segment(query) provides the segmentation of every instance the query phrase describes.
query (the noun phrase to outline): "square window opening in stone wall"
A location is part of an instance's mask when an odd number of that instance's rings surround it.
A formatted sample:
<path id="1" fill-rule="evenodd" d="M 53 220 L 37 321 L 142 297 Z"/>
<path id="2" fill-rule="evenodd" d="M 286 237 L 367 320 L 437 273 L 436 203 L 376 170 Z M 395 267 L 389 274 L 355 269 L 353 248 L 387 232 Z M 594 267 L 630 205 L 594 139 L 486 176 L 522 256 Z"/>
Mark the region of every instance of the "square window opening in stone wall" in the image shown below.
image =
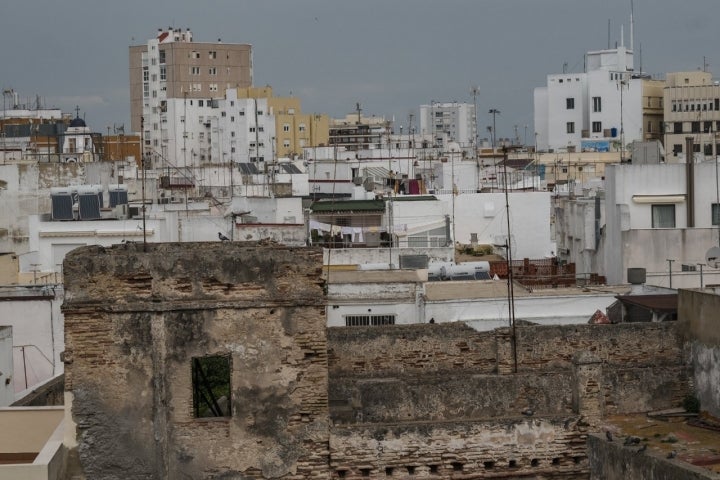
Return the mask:
<path id="1" fill-rule="evenodd" d="M 193 416 L 196 418 L 231 417 L 231 355 L 217 355 L 215 356 L 193 357 L 192 363 L 193 407 Z"/>
<path id="2" fill-rule="evenodd" d="M 552 465 L 559 465 L 560 463 L 560 459 L 557 457 L 556 457 L 552 459 Z"/>
<path id="3" fill-rule="evenodd" d="M 392 476 L 393 474 L 393 468 L 391 467 L 387 467 L 386 466 L 385 471 L 386 476 Z"/>
<path id="4" fill-rule="evenodd" d="M 452 465 L 453 471 L 462 471 L 463 469 L 463 464 L 459 462 L 453 462 Z"/>
<path id="5" fill-rule="evenodd" d="M 508 465 L 509 468 L 517 468 L 517 461 L 513 459 L 514 460 L 509 460 Z"/>
<path id="6" fill-rule="evenodd" d="M 483 465 L 486 470 L 493 469 L 495 465 L 495 462 L 493 461 L 485 461 L 487 462 L 483 462 Z"/>
<path id="7" fill-rule="evenodd" d="M 531 467 L 538 467 L 539 465 L 539 460 L 537 459 L 531 459 Z M 554 461 L 556 459 L 553 459 L 553 463 Z"/>
<path id="8" fill-rule="evenodd" d="M 415 466 L 407 466 L 407 471 L 409 475 L 414 475 L 415 473 Z"/>
<path id="9" fill-rule="evenodd" d="M 361 468 L 360 470 L 362 478 L 363 477 L 369 477 L 370 475 L 371 469 L 367 468 Z"/>
<path id="10" fill-rule="evenodd" d="M 432 474 L 438 474 L 439 472 L 439 466 L 437 465 L 429 465 L 429 472 Z"/>

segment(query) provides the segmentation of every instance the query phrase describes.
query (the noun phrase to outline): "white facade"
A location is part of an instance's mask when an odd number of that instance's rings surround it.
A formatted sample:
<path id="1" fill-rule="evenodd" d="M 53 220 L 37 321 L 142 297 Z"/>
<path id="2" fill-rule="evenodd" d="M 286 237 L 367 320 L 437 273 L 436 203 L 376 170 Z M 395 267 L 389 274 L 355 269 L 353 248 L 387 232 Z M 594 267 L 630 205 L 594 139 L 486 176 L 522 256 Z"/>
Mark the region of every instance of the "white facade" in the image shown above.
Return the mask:
<path id="1" fill-rule="evenodd" d="M 17 398 L 25 391 L 63 372 L 65 367 L 60 358 L 60 354 L 64 349 L 64 323 L 60 308 L 64 297 L 62 285 L 52 285 L 17 287 L 3 287 L 0 291 L 0 295 L 3 299 L 0 303 L 0 326 L 10 326 L 12 331 L 12 358 L 14 367 L 13 374 L 1 376 L 3 385 L 9 377 L 12 381 L 13 395 Z"/>
<path id="2" fill-rule="evenodd" d="M 433 103 L 429 105 L 420 105 L 420 133 L 424 135 L 431 135 L 435 140 L 435 144 L 441 146 L 447 141 L 456 142 L 464 147 L 475 145 L 476 133 L 476 113 L 474 104 L 453 102 L 445 103 Z"/>
<path id="3" fill-rule="evenodd" d="M 327 325 L 331 327 L 348 325 L 348 317 L 369 315 L 392 316 L 395 324 L 463 322 L 481 332 L 509 326 L 509 316 L 506 282 L 489 280 L 469 281 L 427 282 L 423 271 L 397 271 L 345 272 L 330 277 L 328 289 Z M 517 288 L 515 299 L 515 318 L 543 325 L 584 324 L 598 310 L 603 312 L 616 301 L 615 296 L 626 290 L 598 288 L 595 292 L 582 292 L 574 287 L 559 291 L 531 292 Z"/>
<path id="4" fill-rule="evenodd" d="M 598 254 L 603 268 L 598 273 L 607 277 L 608 284 L 617 284 L 626 281 L 626 268 L 645 268 L 647 272 L 647 284 L 670 287 L 670 267 L 673 272 L 672 288 L 694 288 L 700 286 L 700 270 L 698 264 L 705 263 L 705 254 L 709 248 L 719 244 L 720 228 L 717 224 L 718 210 L 716 194 L 716 164 L 712 162 L 694 164 L 694 187 L 691 195 L 686 188 L 686 164 L 626 165 L 613 165 L 606 168 L 605 214 L 606 220 Z M 718 283 L 720 279 L 720 272 L 705 265 L 702 279 L 705 284 Z M 694 227 L 688 227 L 688 204 L 692 201 L 694 208 Z M 696 266 L 695 272 L 681 272 L 681 264 Z M 713 208 L 716 212 L 716 221 L 713 225 Z"/>
<path id="5" fill-rule="evenodd" d="M 445 202 L 454 224 L 453 232 L 456 243 L 470 244 L 474 233 L 479 244 L 504 245 L 507 237 L 507 211 L 504 193 L 465 193 L 457 195 L 437 195 L 438 199 Z M 509 202 L 512 254 L 514 259 L 530 258 L 536 259 L 549 257 L 556 248 L 551 240 L 550 223 L 550 192 L 513 192 L 508 195 Z"/>
<path id="6" fill-rule="evenodd" d="M 211 164 L 256 163 L 260 164 L 274 160 L 275 118 L 266 98 L 237 98 L 237 89 L 226 89 L 225 99 L 167 99 L 167 140 L 164 144 L 167 151 L 161 153 L 170 165 L 178 167 L 201 167 Z M 161 164 L 155 167 L 166 167 Z"/>
<path id="7" fill-rule="evenodd" d="M 14 402 L 14 389 L 12 380 L 14 379 L 13 358 L 13 349 L 12 326 L 0 326 L 0 407 L 4 407 L 9 405 Z M 11 381 L 7 381 L 9 378 Z"/>
<path id="8" fill-rule="evenodd" d="M 588 52 L 586 56 L 587 68 L 585 73 L 565 73 L 547 75 L 547 86 L 536 88 L 534 92 L 534 118 L 538 150 L 556 150 L 619 151 L 625 149 L 627 144 L 643 138 L 642 109 L 642 79 L 633 74 L 633 52 L 622 45 L 614 49 Z"/>

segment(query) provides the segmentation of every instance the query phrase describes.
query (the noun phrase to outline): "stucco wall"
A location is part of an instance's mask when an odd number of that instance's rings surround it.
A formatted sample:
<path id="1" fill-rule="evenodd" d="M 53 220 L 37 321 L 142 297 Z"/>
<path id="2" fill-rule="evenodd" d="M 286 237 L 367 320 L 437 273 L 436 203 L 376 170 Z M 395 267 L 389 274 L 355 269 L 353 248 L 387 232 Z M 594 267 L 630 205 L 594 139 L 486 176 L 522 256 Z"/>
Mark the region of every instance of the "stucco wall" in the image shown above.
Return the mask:
<path id="1" fill-rule="evenodd" d="M 679 316 L 685 337 L 690 343 L 691 360 L 693 365 L 695 393 L 700 401 L 701 409 L 709 413 L 715 417 L 720 418 L 720 362 L 720 315 L 720 296 L 715 288 L 704 290 L 679 290 Z"/>

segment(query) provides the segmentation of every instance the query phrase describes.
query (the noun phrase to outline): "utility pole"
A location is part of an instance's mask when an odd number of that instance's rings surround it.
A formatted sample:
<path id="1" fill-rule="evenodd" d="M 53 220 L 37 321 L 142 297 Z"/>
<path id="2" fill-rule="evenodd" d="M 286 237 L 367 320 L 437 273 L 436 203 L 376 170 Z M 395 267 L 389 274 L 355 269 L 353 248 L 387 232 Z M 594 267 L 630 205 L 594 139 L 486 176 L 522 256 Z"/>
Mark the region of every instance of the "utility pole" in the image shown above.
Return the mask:
<path id="1" fill-rule="evenodd" d="M 666 259 L 667 263 L 668 261 L 669 269 L 669 288 L 673 289 L 672 288 L 672 263 L 676 260 L 672 259 Z"/>
<path id="2" fill-rule="evenodd" d="M 142 208 L 143 242 L 143 247 L 144 251 L 147 251 L 146 240 L 146 214 L 145 191 L 145 159 L 144 130 L 144 116 L 141 116 L 141 165 L 142 173 L 141 177 L 142 185 Z"/>

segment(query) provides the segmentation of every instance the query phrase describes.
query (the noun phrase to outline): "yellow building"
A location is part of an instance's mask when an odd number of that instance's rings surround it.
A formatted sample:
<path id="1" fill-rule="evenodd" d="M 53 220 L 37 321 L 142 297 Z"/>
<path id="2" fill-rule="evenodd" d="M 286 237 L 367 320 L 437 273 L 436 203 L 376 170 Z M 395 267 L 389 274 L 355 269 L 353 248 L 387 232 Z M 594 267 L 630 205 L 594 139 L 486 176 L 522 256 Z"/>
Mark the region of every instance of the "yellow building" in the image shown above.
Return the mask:
<path id="1" fill-rule="evenodd" d="M 260 87 L 237 88 L 237 98 L 266 98 L 271 109 L 271 114 L 275 115 L 276 147 L 276 153 L 278 157 L 289 157 L 302 154 L 303 147 L 320 146 L 326 146 L 329 142 L 329 117 L 324 114 L 302 114 L 301 109 L 301 103 L 299 98 L 293 97 L 274 97 L 270 86 Z"/>

